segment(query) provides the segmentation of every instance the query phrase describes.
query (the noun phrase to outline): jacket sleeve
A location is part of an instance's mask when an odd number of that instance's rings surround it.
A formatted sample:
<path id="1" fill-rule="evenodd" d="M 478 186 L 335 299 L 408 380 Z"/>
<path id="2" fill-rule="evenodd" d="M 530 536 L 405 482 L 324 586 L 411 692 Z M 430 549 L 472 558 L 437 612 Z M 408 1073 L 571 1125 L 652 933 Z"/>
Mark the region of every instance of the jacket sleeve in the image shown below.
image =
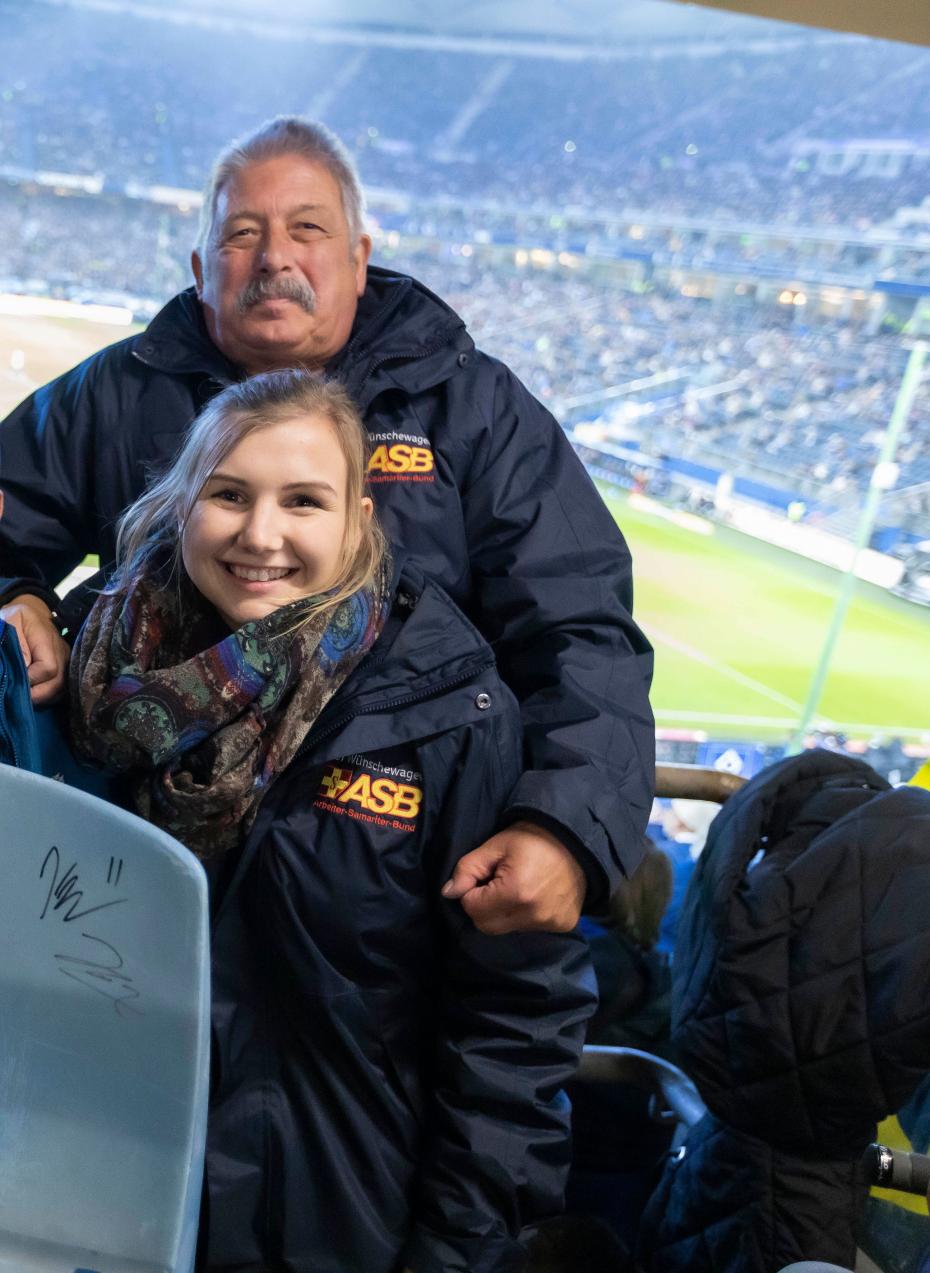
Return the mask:
<path id="1" fill-rule="evenodd" d="M 494 648 L 501 672 L 520 702 L 524 728 L 525 770 L 508 799 L 507 822 L 523 817 L 550 825 L 576 853 L 589 879 L 589 906 L 638 864 L 654 786 L 654 723 L 648 695 L 652 672 L 652 648 L 632 619 L 632 563 L 625 540 L 556 421 L 503 366 L 479 354 L 495 382 L 493 395 L 475 394 L 476 408 L 490 411 L 463 498 L 473 574 L 473 617 Z"/>
<path id="2" fill-rule="evenodd" d="M 13 578 L 34 580 L 37 587 L 22 589 L 42 595 L 39 585 L 54 587 L 88 552 L 94 551 L 92 469 L 94 449 L 93 423 L 94 413 L 88 382 L 92 376 L 92 359 L 33 393 L 0 424 L 0 483 L 5 495 L 4 515 L 0 521 L 0 596 L 9 596 Z"/>
<path id="3" fill-rule="evenodd" d="M 570 1160 L 570 1106 L 562 1089 L 579 1063 L 586 1023 L 597 1001 L 586 941 L 578 934 L 515 934 L 504 937 L 483 935 L 473 926 L 458 903 L 440 902 L 442 992 L 413 1233 L 400 1264 L 416 1273 L 505 1273 L 522 1268 L 525 1254 L 516 1237 L 525 1226 L 560 1212 Z M 491 725 L 483 732 L 489 746 L 471 746 L 464 757 L 458 755 L 455 778 L 438 819 L 432 824 L 430 853 L 435 890 L 470 843 L 492 833 L 499 802 L 496 779 L 502 756 L 513 756 L 509 780 L 518 767 L 519 735 L 515 707 L 509 737 Z"/>

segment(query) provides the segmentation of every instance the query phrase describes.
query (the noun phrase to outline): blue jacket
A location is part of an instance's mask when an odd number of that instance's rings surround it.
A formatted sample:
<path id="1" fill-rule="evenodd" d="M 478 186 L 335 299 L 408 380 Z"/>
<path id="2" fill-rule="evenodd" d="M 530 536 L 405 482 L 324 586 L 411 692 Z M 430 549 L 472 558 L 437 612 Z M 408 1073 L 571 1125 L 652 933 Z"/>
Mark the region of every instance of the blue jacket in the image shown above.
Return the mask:
<path id="1" fill-rule="evenodd" d="M 460 318 L 415 280 L 372 267 L 350 341 L 329 370 L 345 381 L 362 410 L 374 446 L 370 479 L 384 527 L 459 604 L 493 646 L 502 674 L 520 701 L 524 732 L 524 767 L 508 796 L 503 821 L 527 817 L 549 826 L 576 852 L 596 896 L 637 865 L 655 774 L 653 720 L 648 701 L 652 651 L 632 620 L 631 564 L 626 545 L 555 420 L 502 364 L 476 350 Z M 240 376 L 208 338 L 195 295 L 190 290 L 173 299 L 144 332 L 108 348 L 30 397 L 0 425 L 0 481 L 7 495 L 0 527 L 0 572 L 53 584 L 91 551 L 112 562 L 115 519 L 141 490 L 148 474 L 171 458 L 196 412 L 224 385 Z"/>
<path id="2" fill-rule="evenodd" d="M 570 1152 L 567 1102 L 560 1090 L 575 1068 L 594 997 L 586 945 L 578 933 L 485 937 L 438 892 L 457 858 L 490 832 L 520 770 L 520 721 L 514 698 L 498 677 L 489 647 L 443 593 L 411 568 L 400 579 L 394 610 L 377 645 L 325 709 L 294 762 L 267 795 L 240 858 L 217 884 L 213 941 L 213 1089 L 208 1139 L 209 1273 L 400 1273 L 495 1273 L 523 1266 L 516 1234 L 528 1223 L 559 1211 Z"/>

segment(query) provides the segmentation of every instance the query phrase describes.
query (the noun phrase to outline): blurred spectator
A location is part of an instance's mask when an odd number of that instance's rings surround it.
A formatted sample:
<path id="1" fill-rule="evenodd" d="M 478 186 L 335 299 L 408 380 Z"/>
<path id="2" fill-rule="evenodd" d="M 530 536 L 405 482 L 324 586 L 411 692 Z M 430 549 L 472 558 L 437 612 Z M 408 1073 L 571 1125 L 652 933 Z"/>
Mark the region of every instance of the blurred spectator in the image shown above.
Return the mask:
<path id="1" fill-rule="evenodd" d="M 606 1221 L 591 1215 L 565 1215 L 541 1226 L 528 1244 L 529 1258 L 525 1273 L 633 1273 L 634 1266 L 628 1247 Z"/>
<path id="2" fill-rule="evenodd" d="M 611 899 L 610 918 L 604 925 L 585 918 L 582 923 L 589 942 L 598 982 L 599 1007 L 588 1029 L 587 1042 L 632 1047 L 661 1054 L 666 1051 L 670 1025 L 670 974 L 667 954 L 656 949 L 662 918 L 672 893 L 672 866 L 668 856 L 649 841 L 641 864 L 631 879 L 623 881 Z"/>
<path id="3" fill-rule="evenodd" d="M 702 801 L 673 798 L 669 803 L 656 801 L 650 826 L 650 832 L 660 850 L 667 856 L 672 868 L 672 888 L 661 922 L 657 944 L 659 950 L 669 956 L 674 954 L 679 915 L 695 864 L 703 848 L 710 824 L 719 809 L 718 805 Z"/>

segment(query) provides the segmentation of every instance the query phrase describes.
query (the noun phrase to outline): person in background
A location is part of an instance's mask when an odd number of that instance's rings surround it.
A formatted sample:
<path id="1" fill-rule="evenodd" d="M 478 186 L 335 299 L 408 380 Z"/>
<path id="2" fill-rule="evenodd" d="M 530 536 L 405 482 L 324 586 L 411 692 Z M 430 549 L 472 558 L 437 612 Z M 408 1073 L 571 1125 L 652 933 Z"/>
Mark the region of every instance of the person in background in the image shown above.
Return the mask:
<path id="1" fill-rule="evenodd" d="M 363 415 L 372 444 L 370 479 L 384 527 L 455 600 L 495 649 L 501 673 L 521 704 L 524 764 L 485 839 L 461 858 L 445 888 L 488 933 L 574 927 L 584 901 L 596 908 L 639 861 L 654 778 L 654 730 L 648 695 L 652 666 L 651 648 L 632 620 L 631 562 L 624 540 L 557 423 L 505 366 L 476 349 L 460 318 L 416 280 L 368 265 L 371 242 L 363 227 L 363 200 L 357 174 L 342 144 L 324 126 L 285 116 L 260 127 L 221 153 L 207 185 L 193 267 L 194 286 L 169 301 L 144 332 L 113 345 L 25 400 L 0 426 L 0 481 L 8 500 L 0 538 L 0 615 L 18 629 L 37 704 L 52 699 L 64 685 L 67 651 L 56 630 L 54 585 L 90 552 L 112 566 L 117 518 L 177 452 L 196 413 L 224 388 L 254 374 L 295 366 L 340 377 Z"/>
<path id="2" fill-rule="evenodd" d="M 598 985 L 599 1005 L 588 1031 L 587 1042 L 628 1047 L 668 1055 L 671 1008 L 671 980 L 668 954 L 657 947 L 660 929 L 673 889 L 673 867 L 666 853 L 648 841 L 640 867 L 630 881 L 622 882 L 612 897 L 608 922 L 596 925 L 589 917 L 582 920 L 582 930 L 588 938 Z"/>
<path id="3" fill-rule="evenodd" d="M 123 778 L 130 808 L 181 840 L 202 862 L 211 880 L 213 1069 L 199 1269 L 215 1273 L 285 1270 L 320 1273 L 500 1273 L 522 1266 L 521 1229 L 560 1211 L 570 1154 L 568 1104 L 561 1090 L 577 1064 L 595 995 L 586 946 L 579 933 L 485 936 L 439 889 L 462 853 L 491 833 L 523 762 L 517 703 L 498 675 L 490 647 L 444 593 L 402 551 L 387 550 L 365 486 L 365 432 L 352 402 L 340 387 L 300 371 L 277 371 L 228 387 L 202 412 L 170 470 L 123 515 L 117 535 L 115 572 L 80 627 L 70 664 L 71 741 L 82 757 Z"/>
<path id="4" fill-rule="evenodd" d="M 595 1216 L 607 1222 L 616 1242 L 633 1249 L 639 1217 L 654 1182 L 656 1170 L 669 1150 L 670 1128 L 656 1122 L 650 1093 L 636 1082 L 575 1082 L 570 1088 L 573 1112 L 573 1162 L 567 1197 L 568 1215 L 553 1228 L 554 1249 L 565 1252 L 564 1272 L 586 1269 L 584 1262 L 569 1258 L 575 1226 L 579 1242 L 595 1240 L 598 1230 L 590 1227 Z M 631 1048 L 672 1059 L 670 1046 L 671 1020 L 671 979 L 668 955 L 656 948 L 660 922 L 672 889 L 672 866 L 666 854 L 648 842 L 642 863 L 632 879 L 622 884 L 611 899 L 610 914 L 601 923 L 584 916 L 580 926 L 589 940 L 600 1000 L 586 1036 L 589 1044 Z M 632 1259 L 615 1257 L 611 1263 L 590 1266 L 623 1272 L 633 1266 Z"/>
<path id="5" fill-rule="evenodd" d="M 666 806 L 657 802 L 654 811 L 654 821 L 650 821 L 650 832 L 659 848 L 666 854 L 672 865 L 672 889 L 662 916 L 657 944 L 657 949 L 670 956 L 674 953 L 680 912 L 695 865 L 703 849 L 711 822 L 721 807 L 713 802 L 675 798 Z"/>

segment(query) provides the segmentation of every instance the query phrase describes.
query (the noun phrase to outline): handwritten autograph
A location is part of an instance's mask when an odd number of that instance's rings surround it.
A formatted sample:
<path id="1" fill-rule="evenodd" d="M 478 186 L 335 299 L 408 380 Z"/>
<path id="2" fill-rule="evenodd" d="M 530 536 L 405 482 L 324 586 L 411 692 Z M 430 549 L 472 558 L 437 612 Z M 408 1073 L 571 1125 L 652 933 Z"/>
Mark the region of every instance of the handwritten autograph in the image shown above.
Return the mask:
<path id="1" fill-rule="evenodd" d="M 67 905 L 69 907 L 62 917 L 65 923 L 84 918 L 89 914 L 126 902 L 128 898 L 119 898 L 88 907 L 80 911 L 75 908 L 83 901 L 84 890 L 77 888 L 78 881 L 77 862 L 73 863 L 67 869 L 60 881 L 58 877 L 61 869 L 61 859 L 58 847 L 52 846 L 46 855 L 39 873 L 39 879 L 43 878 L 50 863 L 54 863 L 45 903 L 39 918 L 44 919 L 51 903 L 55 912 Z"/>
<path id="2" fill-rule="evenodd" d="M 80 936 L 100 948 L 93 951 L 94 959 L 64 954 L 53 955 L 62 974 L 110 1000 L 117 1014 L 123 1016 L 125 1011 L 144 1016 L 141 1008 L 133 1003 L 142 993 L 134 986 L 132 977 L 124 971 L 124 959 L 115 946 L 105 939 L 83 930 Z M 39 872 L 39 879 L 44 880 L 48 874 L 48 888 L 39 919 L 43 920 L 59 913 L 63 922 L 67 924 L 124 903 L 130 899 L 122 897 L 90 905 L 84 905 L 86 887 L 81 887 L 77 862 L 72 862 L 63 872 L 61 855 L 57 846 L 52 846 L 46 854 Z M 122 873 L 122 859 L 111 858 L 106 882 L 116 888 Z"/>
<path id="3" fill-rule="evenodd" d="M 143 1016 L 142 1009 L 131 1002 L 140 997 L 140 991 L 132 985 L 133 978 L 122 972 L 124 961 L 114 946 L 103 939 L 83 932 L 82 937 L 105 948 L 111 958 L 106 963 L 60 954 L 53 956 L 59 963 L 59 970 L 66 976 L 111 1000 L 118 1015 L 123 1016 L 124 1010 Z"/>

